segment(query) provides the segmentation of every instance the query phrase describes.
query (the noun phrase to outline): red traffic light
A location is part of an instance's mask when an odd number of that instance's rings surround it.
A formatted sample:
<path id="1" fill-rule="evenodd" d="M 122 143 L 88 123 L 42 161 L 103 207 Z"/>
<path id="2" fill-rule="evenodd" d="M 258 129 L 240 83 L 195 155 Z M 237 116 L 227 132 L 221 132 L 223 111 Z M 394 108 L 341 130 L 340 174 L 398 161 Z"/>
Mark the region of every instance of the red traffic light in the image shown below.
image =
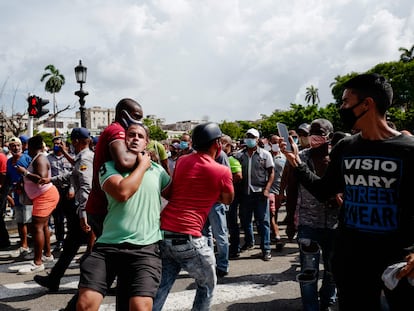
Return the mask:
<path id="1" fill-rule="evenodd" d="M 47 99 L 43 99 L 37 96 L 33 95 L 29 96 L 27 100 L 29 105 L 27 110 L 30 116 L 37 118 L 39 118 L 43 116 L 44 115 L 48 114 L 49 110 L 44 108 L 43 106 L 47 105 L 50 101 Z"/>
<path id="2" fill-rule="evenodd" d="M 28 109 L 29 116 L 36 117 L 38 117 L 38 98 L 35 96 L 29 96 L 27 100 L 29 104 Z"/>

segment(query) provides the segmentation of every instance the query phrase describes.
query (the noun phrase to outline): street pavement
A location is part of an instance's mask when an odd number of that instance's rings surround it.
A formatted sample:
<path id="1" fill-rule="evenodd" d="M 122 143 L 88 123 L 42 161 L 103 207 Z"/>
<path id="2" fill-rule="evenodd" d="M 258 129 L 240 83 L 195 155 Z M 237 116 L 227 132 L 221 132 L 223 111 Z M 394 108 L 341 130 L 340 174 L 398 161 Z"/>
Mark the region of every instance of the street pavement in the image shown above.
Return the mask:
<path id="1" fill-rule="evenodd" d="M 294 280 L 299 270 L 298 257 L 298 248 L 296 242 L 285 240 L 286 244 L 281 252 L 276 251 L 275 245 L 272 249 L 272 260 L 268 262 L 262 261 L 260 247 L 256 244 L 261 240 L 257 236 L 255 248 L 242 253 L 240 257 L 230 261 L 230 271 L 227 277 L 219 278 L 217 288 L 214 295 L 212 310 L 220 311 L 229 310 L 233 311 L 256 310 L 282 310 L 286 311 L 301 310 L 299 284 Z M 37 285 L 33 280 L 33 275 L 18 275 L 9 271 L 9 267 L 31 262 L 18 257 L 16 251 L 0 251 L 0 310 L 4 311 L 19 310 L 37 310 L 41 311 L 56 310 L 63 308 L 76 291 L 79 274 L 79 266 L 74 260 L 62 280 L 60 290 L 56 293 L 50 293 L 45 289 Z M 164 310 L 190 310 L 195 293 L 195 282 L 183 271 L 177 279 L 165 305 Z M 114 295 L 108 295 L 104 300 L 100 310 L 115 310 L 115 299 Z M 7 223 L 11 233 L 14 249 L 17 249 L 18 237 L 12 219 L 8 219 Z M 46 263 L 46 271 L 39 273 L 44 276 L 55 263 Z M 85 250 L 83 246 L 78 254 L 80 257 Z M 283 220 L 283 210 L 280 216 Z M 284 232 L 281 225 L 283 238 Z"/>

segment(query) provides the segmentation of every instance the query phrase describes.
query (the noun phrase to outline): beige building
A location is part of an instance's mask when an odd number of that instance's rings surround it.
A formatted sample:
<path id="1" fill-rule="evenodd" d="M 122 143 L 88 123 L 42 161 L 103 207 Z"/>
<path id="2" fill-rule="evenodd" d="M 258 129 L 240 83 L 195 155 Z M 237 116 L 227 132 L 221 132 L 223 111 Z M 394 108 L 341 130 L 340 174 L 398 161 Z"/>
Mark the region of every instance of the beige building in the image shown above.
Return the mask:
<path id="1" fill-rule="evenodd" d="M 86 128 L 90 129 L 92 135 L 98 134 L 104 130 L 108 125 L 114 121 L 115 117 L 115 108 L 105 108 L 94 106 L 95 107 L 85 109 Z M 78 110 L 76 113 L 76 118 L 80 120 L 80 113 Z"/>

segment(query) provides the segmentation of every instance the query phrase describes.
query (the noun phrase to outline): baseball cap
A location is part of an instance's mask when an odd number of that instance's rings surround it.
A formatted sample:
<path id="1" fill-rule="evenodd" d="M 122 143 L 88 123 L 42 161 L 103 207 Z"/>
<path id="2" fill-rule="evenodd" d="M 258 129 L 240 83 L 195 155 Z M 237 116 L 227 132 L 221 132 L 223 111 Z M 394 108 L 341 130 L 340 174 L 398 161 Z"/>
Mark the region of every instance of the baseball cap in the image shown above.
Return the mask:
<path id="1" fill-rule="evenodd" d="M 17 137 L 13 137 L 11 138 L 10 138 L 8 142 L 11 143 L 16 143 L 21 145 L 22 144 L 21 140 Z"/>
<path id="2" fill-rule="evenodd" d="M 257 138 L 261 137 L 260 136 L 259 132 L 257 132 L 259 131 L 253 128 L 250 128 L 246 133 L 246 135 L 249 134 Z"/>
<path id="3" fill-rule="evenodd" d="M 180 144 L 176 142 L 170 145 L 176 149 L 180 149 Z"/>
<path id="4" fill-rule="evenodd" d="M 328 120 L 327 119 L 319 118 L 320 119 L 316 119 L 311 123 L 309 133 L 310 135 L 327 136 L 333 133 L 333 127 L 332 123 Z"/>
<path id="5" fill-rule="evenodd" d="M 71 139 L 83 139 L 90 138 L 90 133 L 88 129 L 84 128 L 80 127 L 82 128 L 74 128 L 71 133 Z"/>
<path id="6" fill-rule="evenodd" d="M 301 124 L 300 124 L 297 130 L 297 132 L 303 132 L 307 134 L 309 134 L 310 126 L 308 123 L 303 123 Z"/>
<path id="7" fill-rule="evenodd" d="M 29 139 L 30 138 L 26 135 L 22 135 L 18 138 L 20 138 L 21 143 L 27 143 Z"/>

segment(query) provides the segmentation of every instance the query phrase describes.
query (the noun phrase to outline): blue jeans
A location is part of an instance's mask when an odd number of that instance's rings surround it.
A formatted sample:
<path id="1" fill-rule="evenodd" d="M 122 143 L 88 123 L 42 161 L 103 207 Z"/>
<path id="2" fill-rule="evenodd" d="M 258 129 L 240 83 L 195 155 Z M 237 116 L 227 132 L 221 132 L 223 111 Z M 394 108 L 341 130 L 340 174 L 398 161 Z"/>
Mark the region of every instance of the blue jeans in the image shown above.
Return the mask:
<path id="1" fill-rule="evenodd" d="M 314 269 L 314 273 L 313 278 L 305 281 L 299 281 L 300 285 L 303 310 L 308 311 L 318 311 L 322 308 L 328 307 L 336 302 L 336 288 L 332 273 L 331 263 L 332 261 L 332 252 L 334 237 L 334 229 L 313 228 L 306 226 L 298 226 L 298 238 L 300 250 L 301 270 L 301 274 L 307 273 L 310 269 Z M 318 295 L 319 263 L 322 254 L 324 270 L 321 287 L 319 291 L 319 299 Z M 313 245 L 317 245 L 317 251 L 307 251 L 307 248 L 302 244 L 304 240 L 310 241 Z"/>
<path id="2" fill-rule="evenodd" d="M 229 245 L 227 225 L 226 214 L 227 206 L 221 203 L 215 203 L 209 213 L 208 218 L 203 230 L 203 235 L 207 237 L 209 246 L 214 250 L 213 236 L 216 241 L 217 253 L 216 260 L 217 264 L 217 268 L 223 271 L 228 272 L 229 268 Z"/>
<path id="3" fill-rule="evenodd" d="M 208 246 L 205 236 L 200 238 L 194 238 L 179 245 L 173 245 L 173 240 L 165 239 L 162 241 L 160 246 L 162 262 L 162 273 L 161 282 L 153 306 L 153 311 L 161 311 L 169 292 L 173 285 L 181 269 L 183 269 L 188 272 L 190 276 L 194 278 L 197 286 L 195 298 L 192 310 L 209 310 L 211 305 L 213 294 L 217 280 L 215 269 L 215 257 L 212 248 Z"/>
<path id="4" fill-rule="evenodd" d="M 240 218 L 242 227 L 244 231 L 245 237 L 245 244 L 252 245 L 255 243 L 254 239 L 252 219 L 253 215 L 257 226 L 258 232 L 261 237 L 261 242 L 260 246 L 263 253 L 267 252 L 271 250 L 270 241 L 270 227 L 269 204 L 268 198 L 261 193 L 253 193 L 249 195 L 242 195 L 240 202 Z"/>

